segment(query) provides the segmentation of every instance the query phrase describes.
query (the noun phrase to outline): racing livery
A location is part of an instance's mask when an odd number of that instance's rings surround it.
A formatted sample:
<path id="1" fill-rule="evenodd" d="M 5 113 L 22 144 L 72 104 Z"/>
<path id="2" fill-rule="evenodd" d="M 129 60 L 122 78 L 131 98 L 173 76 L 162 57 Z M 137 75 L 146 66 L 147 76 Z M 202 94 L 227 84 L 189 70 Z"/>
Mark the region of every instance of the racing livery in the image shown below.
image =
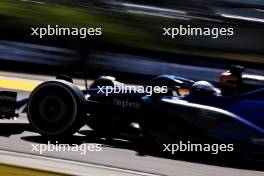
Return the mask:
<path id="1" fill-rule="evenodd" d="M 61 77 L 55 80 L 44 82 L 34 89 L 28 99 L 17 101 L 17 108 L 26 104 L 27 115 L 31 125 L 41 134 L 47 136 L 61 136 L 70 135 L 76 132 L 85 123 L 98 133 L 109 135 L 124 135 L 132 138 L 142 136 L 150 138 L 153 142 L 158 143 L 173 142 L 176 138 L 189 139 L 201 142 L 211 142 L 232 143 L 238 145 L 244 149 L 264 150 L 264 87 L 264 76 L 242 75 L 243 69 L 238 67 L 232 67 L 228 71 L 220 76 L 220 89 L 215 88 L 211 83 L 204 81 L 195 81 L 171 75 L 162 75 L 155 78 L 149 82 L 146 86 L 166 86 L 168 91 L 164 93 L 148 95 L 144 92 L 140 92 L 136 91 L 127 93 L 122 92 L 106 94 L 107 89 L 115 89 L 117 85 L 122 84 L 111 77 L 103 76 L 99 78 L 87 90 L 81 90 L 72 83 L 71 79 Z M 1 107 L 11 100 L 1 93 Z M 9 109 L 7 114 L 11 114 L 12 109 Z M 1 109 L 1 114 L 6 114 Z"/>

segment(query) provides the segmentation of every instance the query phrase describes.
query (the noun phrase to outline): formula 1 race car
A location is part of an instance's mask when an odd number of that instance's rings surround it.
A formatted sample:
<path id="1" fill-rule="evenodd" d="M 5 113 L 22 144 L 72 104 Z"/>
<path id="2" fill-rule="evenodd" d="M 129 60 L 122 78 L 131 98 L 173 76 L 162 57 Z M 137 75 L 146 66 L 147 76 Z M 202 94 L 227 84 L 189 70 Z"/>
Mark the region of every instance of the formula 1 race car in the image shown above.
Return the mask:
<path id="1" fill-rule="evenodd" d="M 115 78 L 104 76 L 97 79 L 89 89 L 81 90 L 72 83 L 71 79 L 61 77 L 60 79 L 44 82 L 34 89 L 29 98 L 25 100 L 19 101 L 20 104 L 27 103 L 27 114 L 30 124 L 41 134 L 47 136 L 62 136 L 71 135 L 86 123 L 94 130 L 99 133 L 110 135 L 111 134 L 126 134 L 131 137 L 144 135 L 151 139 L 155 143 L 161 144 L 175 141 L 175 139 L 183 138 L 190 139 L 201 142 L 212 142 L 231 143 L 236 144 L 245 148 L 263 149 L 264 141 L 264 90 L 263 86 L 264 80 L 264 76 L 252 76 L 242 75 L 244 80 L 259 83 L 255 86 L 249 86 L 241 92 L 230 95 L 221 95 L 221 90 L 214 87 L 211 83 L 204 81 L 195 82 L 191 80 L 171 75 L 161 75 L 150 81 L 146 86 L 130 89 L 131 85 L 125 85 L 115 80 Z M 166 86 L 166 91 L 157 93 L 156 87 Z M 151 91 L 146 91 L 148 87 L 152 87 Z M 224 73 L 224 80 L 228 74 Z M 243 86 L 243 81 L 238 82 Z"/>

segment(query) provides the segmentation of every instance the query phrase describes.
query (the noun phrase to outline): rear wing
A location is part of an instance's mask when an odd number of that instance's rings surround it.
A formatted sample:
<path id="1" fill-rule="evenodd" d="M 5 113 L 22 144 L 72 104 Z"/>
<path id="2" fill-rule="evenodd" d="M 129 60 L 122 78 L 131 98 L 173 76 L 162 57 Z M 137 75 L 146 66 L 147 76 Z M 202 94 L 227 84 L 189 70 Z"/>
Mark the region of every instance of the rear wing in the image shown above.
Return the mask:
<path id="1" fill-rule="evenodd" d="M 6 91 L 0 91 L 0 118 L 11 118 L 15 117 L 15 113 L 16 105 L 17 94 L 16 92 Z"/>

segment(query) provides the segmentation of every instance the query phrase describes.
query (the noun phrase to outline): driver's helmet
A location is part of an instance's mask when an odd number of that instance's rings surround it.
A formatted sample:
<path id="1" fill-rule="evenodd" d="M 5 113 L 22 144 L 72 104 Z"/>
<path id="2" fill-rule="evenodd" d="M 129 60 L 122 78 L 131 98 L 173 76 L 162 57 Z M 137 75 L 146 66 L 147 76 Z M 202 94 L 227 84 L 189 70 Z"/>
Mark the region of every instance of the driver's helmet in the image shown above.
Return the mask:
<path id="1" fill-rule="evenodd" d="M 220 75 L 220 86 L 222 90 L 222 95 L 226 96 L 230 96 L 235 94 L 239 92 L 241 92 L 240 91 L 242 84 L 242 74 L 245 68 L 243 66 L 235 65 L 231 65 L 229 69 L 230 70 L 228 70 L 224 72 Z"/>
<path id="2" fill-rule="evenodd" d="M 220 91 L 211 84 L 210 82 L 206 81 L 199 81 L 195 82 L 192 86 L 191 91 L 192 94 L 201 94 L 212 95 L 216 95 L 220 94 Z"/>

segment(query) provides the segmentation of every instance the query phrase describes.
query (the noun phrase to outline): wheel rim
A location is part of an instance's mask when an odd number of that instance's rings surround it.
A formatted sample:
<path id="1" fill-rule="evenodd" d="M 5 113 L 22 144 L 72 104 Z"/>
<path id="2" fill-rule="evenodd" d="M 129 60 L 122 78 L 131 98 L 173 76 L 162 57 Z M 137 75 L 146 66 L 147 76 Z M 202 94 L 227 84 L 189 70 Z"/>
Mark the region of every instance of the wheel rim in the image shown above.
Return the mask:
<path id="1" fill-rule="evenodd" d="M 38 108 L 42 118 L 46 120 L 48 122 L 57 122 L 61 120 L 65 115 L 66 111 L 66 105 L 60 97 L 56 96 L 48 96 L 46 97 L 45 97 L 40 101 L 39 106 Z"/>

